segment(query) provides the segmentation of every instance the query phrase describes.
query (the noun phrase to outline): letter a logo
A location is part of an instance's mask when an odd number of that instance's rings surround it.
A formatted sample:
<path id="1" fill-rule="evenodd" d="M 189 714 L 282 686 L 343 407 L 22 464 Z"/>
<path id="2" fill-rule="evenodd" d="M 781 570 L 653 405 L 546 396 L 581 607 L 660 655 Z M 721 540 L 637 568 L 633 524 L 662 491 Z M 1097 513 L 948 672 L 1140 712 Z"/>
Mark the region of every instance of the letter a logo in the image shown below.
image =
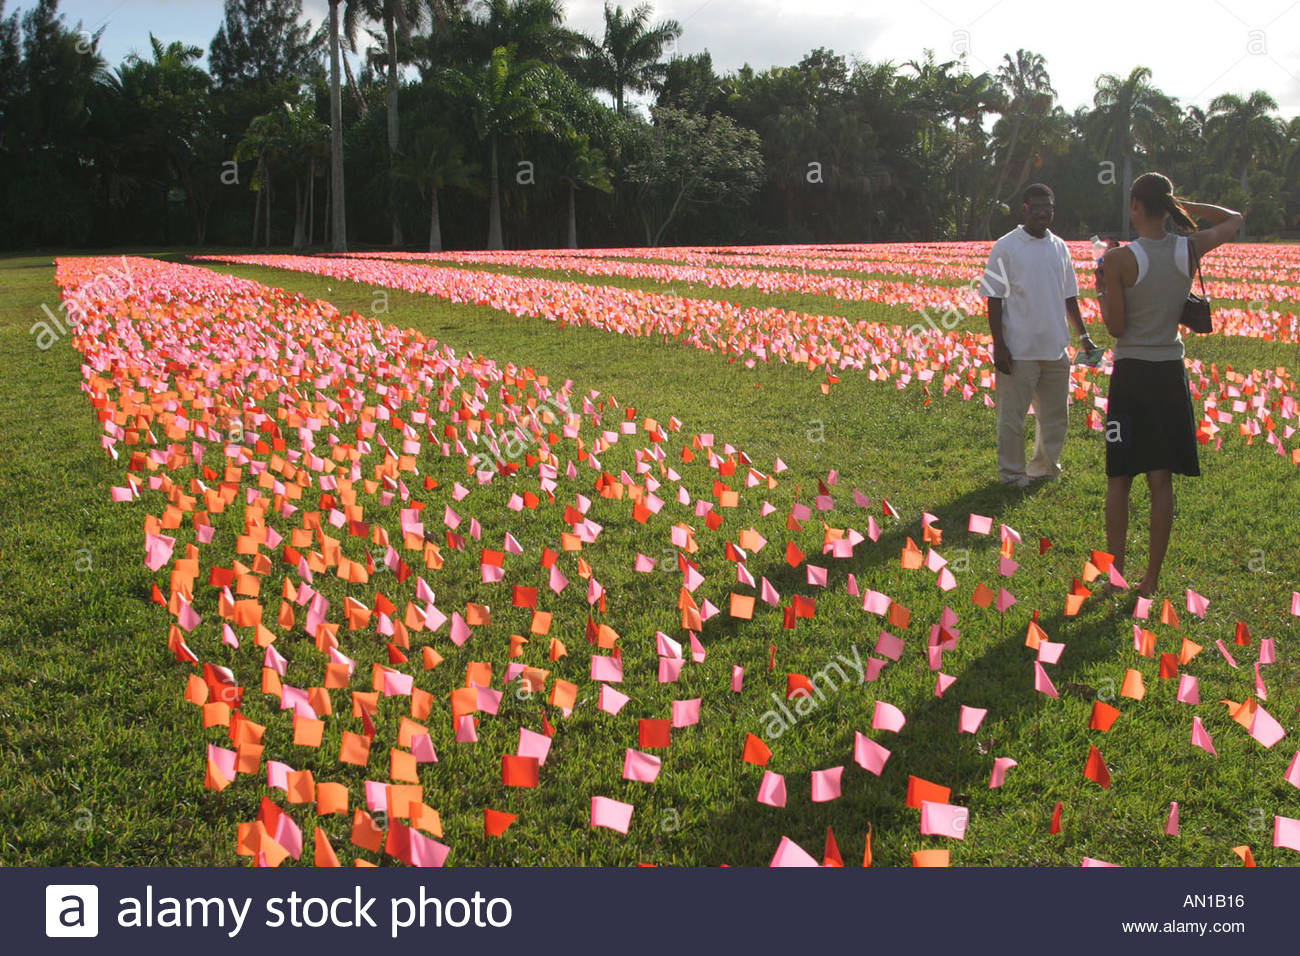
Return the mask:
<path id="1" fill-rule="evenodd" d="M 96 937 L 98 933 L 98 887 L 94 885 L 46 885 L 46 937 Z"/>

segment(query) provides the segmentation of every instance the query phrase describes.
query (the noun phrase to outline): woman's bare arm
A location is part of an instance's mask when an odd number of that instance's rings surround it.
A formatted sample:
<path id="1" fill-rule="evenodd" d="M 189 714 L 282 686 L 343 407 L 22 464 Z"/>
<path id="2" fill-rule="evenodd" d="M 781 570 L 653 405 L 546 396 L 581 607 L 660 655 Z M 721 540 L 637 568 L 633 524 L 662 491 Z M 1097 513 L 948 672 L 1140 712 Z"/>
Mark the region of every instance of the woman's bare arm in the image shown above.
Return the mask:
<path id="1" fill-rule="evenodd" d="M 1199 259 L 1211 250 L 1235 237 L 1241 226 L 1243 219 L 1242 213 L 1221 206 L 1178 200 L 1193 218 L 1208 220 L 1213 224 L 1210 228 L 1198 231 L 1190 237 L 1195 247 Z"/>

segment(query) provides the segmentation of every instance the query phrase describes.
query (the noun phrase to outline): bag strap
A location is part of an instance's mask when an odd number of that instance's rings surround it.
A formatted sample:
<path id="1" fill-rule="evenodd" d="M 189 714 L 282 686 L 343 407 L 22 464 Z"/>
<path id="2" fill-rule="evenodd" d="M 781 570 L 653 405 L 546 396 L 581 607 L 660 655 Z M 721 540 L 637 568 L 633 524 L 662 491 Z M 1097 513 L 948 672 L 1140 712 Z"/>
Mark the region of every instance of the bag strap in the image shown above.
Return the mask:
<path id="1" fill-rule="evenodd" d="M 1188 244 L 1189 254 L 1195 264 L 1196 275 L 1200 285 L 1202 297 L 1206 296 L 1203 278 L 1201 271 L 1201 256 L 1196 247 L 1192 236 L 1185 237 Z"/>

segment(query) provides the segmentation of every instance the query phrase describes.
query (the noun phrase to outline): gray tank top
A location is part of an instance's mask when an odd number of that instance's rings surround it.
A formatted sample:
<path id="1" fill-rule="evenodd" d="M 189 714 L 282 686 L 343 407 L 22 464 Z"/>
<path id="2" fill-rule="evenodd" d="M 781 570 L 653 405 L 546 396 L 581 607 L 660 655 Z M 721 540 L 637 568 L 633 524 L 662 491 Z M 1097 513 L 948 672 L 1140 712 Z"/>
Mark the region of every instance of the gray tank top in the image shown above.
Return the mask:
<path id="1" fill-rule="evenodd" d="M 1140 237 L 1128 246 L 1137 260 L 1138 278 L 1134 285 L 1124 290 L 1125 314 L 1125 333 L 1114 342 L 1113 359 L 1130 358 L 1152 361 L 1180 360 L 1185 355 L 1178 322 L 1193 281 L 1189 274 L 1190 242 L 1186 237 L 1171 233 L 1158 241 Z"/>

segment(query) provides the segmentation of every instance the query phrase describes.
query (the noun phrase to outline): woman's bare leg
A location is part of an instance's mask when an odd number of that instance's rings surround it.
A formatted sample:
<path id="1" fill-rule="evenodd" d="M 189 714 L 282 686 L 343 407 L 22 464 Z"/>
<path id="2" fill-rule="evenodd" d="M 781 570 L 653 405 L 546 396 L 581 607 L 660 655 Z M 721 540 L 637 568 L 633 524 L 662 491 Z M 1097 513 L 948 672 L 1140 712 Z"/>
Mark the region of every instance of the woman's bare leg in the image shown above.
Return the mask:
<path id="1" fill-rule="evenodd" d="M 1105 520 L 1107 547 L 1109 552 L 1114 556 L 1115 567 L 1122 573 L 1125 559 L 1128 520 L 1129 498 L 1132 480 L 1131 476 L 1108 477 L 1105 507 Z"/>
<path id="2" fill-rule="evenodd" d="M 1147 478 L 1151 496 L 1148 567 L 1139 586 L 1140 593 L 1149 596 L 1156 589 L 1161 568 L 1170 540 L 1173 517 L 1172 471 L 1166 469 L 1148 473 Z"/>

